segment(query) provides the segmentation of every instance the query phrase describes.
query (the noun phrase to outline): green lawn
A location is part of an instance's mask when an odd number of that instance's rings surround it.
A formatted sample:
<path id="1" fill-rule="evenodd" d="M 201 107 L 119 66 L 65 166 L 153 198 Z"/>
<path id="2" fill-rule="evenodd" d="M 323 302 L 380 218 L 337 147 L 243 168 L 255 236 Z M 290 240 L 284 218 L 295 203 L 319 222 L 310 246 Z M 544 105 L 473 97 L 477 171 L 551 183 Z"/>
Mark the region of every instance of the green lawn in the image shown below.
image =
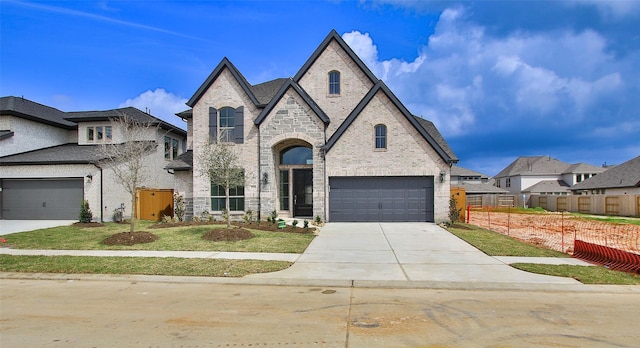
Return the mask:
<path id="1" fill-rule="evenodd" d="M 313 239 L 313 234 L 286 233 L 251 230 L 255 235 L 253 239 L 235 242 L 215 242 L 204 240 L 200 237 L 212 229 L 225 227 L 222 225 L 215 225 L 193 226 L 151 229 L 152 222 L 141 221 L 136 224 L 136 231 L 147 231 L 159 236 L 158 240 L 148 243 L 129 246 L 111 246 L 100 243 L 106 238 L 116 233 L 128 231 L 128 225 L 106 223 L 104 227 L 81 228 L 73 226 L 65 226 L 13 234 L 5 236 L 7 244 L 16 249 L 44 249 L 67 250 L 159 250 L 182 251 L 228 251 L 251 252 L 292 253 L 302 253 Z"/>
<path id="2" fill-rule="evenodd" d="M 496 232 L 465 224 L 455 224 L 447 228 L 450 232 L 489 255 L 494 256 L 552 257 L 570 257 L 570 255 L 528 244 Z M 640 276 L 608 269 L 604 267 L 594 266 L 552 265 L 518 263 L 511 266 L 522 270 L 534 273 L 573 278 L 586 284 L 640 285 Z"/>
<path id="3" fill-rule="evenodd" d="M 248 274 L 272 272 L 288 268 L 291 262 L 278 261 L 236 260 L 204 259 L 162 258 L 127 257 L 89 257 L 67 256 L 22 256 L 0 255 L 0 272 L 52 273 L 91 274 L 130 274 L 153 275 L 182 276 L 238 277 L 244 276 Z"/>
<path id="4" fill-rule="evenodd" d="M 303 253 L 315 236 L 311 234 L 259 231 L 250 229 L 256 237 L 247 240 L 232 242 L 214 242 L 202 239 L 203 234 L 213 229 L 226 227 L 222 225 L 209 225 L 161 228 L 148 228 L 154 223 L 140 220 L 136 225 L 136 231 L 148 231 L 160 237 L 154 242 L 129 246 L 111 246 L 100 243 L 106 238 L 116 233 L 128 231 L 129 225 L 107 223 L 102 227 L 83 228 L 72 226 L 65 226 L 13 234 L 4 237 L 8 246 L 18 249 L 92 250 L 137 250 L 266 252 L 271 253 Z M 99 274 L 132 274 L 186 276 L 239 277 L 249 274 L 271 272 L 289 268 L 291 262 L 277 261 L 201 259 L 127 257 L 30 256 L 22 256 L 0 255 L 0 272 L 56 273 Z"/>

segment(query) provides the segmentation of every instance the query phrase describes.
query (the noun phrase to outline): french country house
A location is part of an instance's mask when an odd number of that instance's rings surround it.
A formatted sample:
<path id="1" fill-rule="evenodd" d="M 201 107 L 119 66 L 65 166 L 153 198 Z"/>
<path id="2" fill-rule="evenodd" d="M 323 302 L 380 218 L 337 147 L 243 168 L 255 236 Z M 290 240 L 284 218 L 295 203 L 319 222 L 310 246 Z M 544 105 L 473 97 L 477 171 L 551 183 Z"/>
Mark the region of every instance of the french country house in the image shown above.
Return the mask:
<path id="1" fill-rule="evenodd" d="M 154 124 L 138 141 L 147 141 L 155 145 L 155 151 L 146 158 L 144 174 L 149 179 L 142 183 L 149 188 L 171 190 L 174 183 L 174 177 L 163 168 L 185 151 L 186 131 L 132 107 L 100 111 L 66 112 L 19 97 L 0 97 L 0 219 L 13 220 L 78 220 L 82 200 L 88 200 L 95 221 L 111 221 L 115 209 L 124 206 L 123 217 L 132 215 L 131 197 L 120 184 L 110 168 L 101 164 L 101 157 L 97 148 L 102 144 L 122 144 L 123 136 L 109 121 L 126 115 L 140 122 Z M 127 163 L 114 164 L 122 167 Z"/>
<path id="2" fill-rule="evenodd" d="M 219 185 L 200 175 L 201 165 L 198 160 L 203 148 L 211 142 L 227 142 L 239 156 L 239 166 L 244 169 L 245 185 L 231 190 L 231 214 L 237 217 L 249 209 L 264 218 L 274 211 L 281 217 L 308 219 L 320 218 L 324 221 L 420 221 L 439 222 L 448 220 L 450 189 L 450 169 L 458 160 L 433 123 L 412 114 L 383 82 L 378 79 L 333 29 L 294 76 L 251 85 L 234 65 L 224 57 L 186 104 L 191 108 L 177 115 L 187 121 L 187 152 L 165 167 L 175 175 L 175 190 L 184 195 L 189 207 L 188 214 L 197 215 L 204 213 L 221 214 L 225 197 Z"/>

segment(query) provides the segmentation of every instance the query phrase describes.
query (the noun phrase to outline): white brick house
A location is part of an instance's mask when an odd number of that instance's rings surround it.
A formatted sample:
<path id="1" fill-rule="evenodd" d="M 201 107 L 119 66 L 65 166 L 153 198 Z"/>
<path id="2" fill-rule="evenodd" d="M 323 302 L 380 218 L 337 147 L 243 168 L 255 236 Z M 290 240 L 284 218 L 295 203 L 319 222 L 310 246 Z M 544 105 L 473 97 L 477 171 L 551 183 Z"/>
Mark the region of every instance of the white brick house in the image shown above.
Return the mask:
<path id="1" fill-rule="evenodd" d="M 381 80 L 377 79 L 335 31 L 331 31 L 295 76 L 251 85 L 226 57 L 222 60 L 186 104 L 192 108 L 178 115 L 187 121 L 189 154 L 166 167 L 176 176 L 176 190 L 185 194 L 193 215 L 208 212 L 219 215 L 223 200 L 217 191 L 217 186 L 198 174 L 200 170 L 199 156 L 204 146 L 211 141 L 216 141 L 220 130 L 225 128 L 226 141 L 233 144 L 245 173 L 245 185 L 233 192 L 232 214 L 239 215 L 249 209 L 265 217 L 275 210 L 280 217 L 320 218 L 325 221 L 447 221 L 450 190 L 449 175 L 451 165 L 458 160 L 445 141 L 431 122 L 412 115 Z"/>
<path id="2" fill-rule="evenodd" d="M 1 97 L 0 102 L 0 219 L 20 219 L 74 220 L 79 217 L 80 204 L 83 199 L 88 201 L 95 220 L 102 221 L 110 220 L 114 209 L 125 203 L 124 218 L 131 215 L 130 196 L 118 182 L 110 167 L 101 166 L 96 148 L 103 143 L 120 144 L 123 140 L 117 129 L 112 128 L 109 120 L 120 116 L 124 113 L 140 121 L 156 124 L 142 140 L 158 143 L 157 150 L 146 158 L 145 172 L 149 180 L 143 183 L 146 187 L 162 189 L 173 188 L 174 176 L 166 172 L 165 166 L 185 151 L 186 132 L 137 109 L 130 107 L 103 111 L 65 112 L 20 97 Z"/>

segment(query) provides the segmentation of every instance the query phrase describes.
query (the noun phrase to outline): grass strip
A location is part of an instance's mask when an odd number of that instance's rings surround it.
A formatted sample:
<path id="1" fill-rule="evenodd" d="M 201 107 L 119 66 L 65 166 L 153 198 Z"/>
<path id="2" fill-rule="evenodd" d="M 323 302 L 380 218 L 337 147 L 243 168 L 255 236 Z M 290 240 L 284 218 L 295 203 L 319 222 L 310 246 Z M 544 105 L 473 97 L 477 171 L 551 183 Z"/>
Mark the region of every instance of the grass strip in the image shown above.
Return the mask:
<path id="1" fill-rule="evenodd" d="M 493 231 L 488 230 L 472 225 L 456 223 L 448 227 L 448 231 L 489 255 L 492 256 L 512 256 L 535 257 L 570 257 L 569 255 L 556 251 L 529 244 Z"/>
<path id="2" fill-rule="evenodd" d="M 292 263 L 284 261 L 234 260 L 206 259 L 158 258 L 124 257 L 96 257 L 74 256 L 24 256 L 0 255 L 0 272 L 50 273 L 89 274 L 125 274 L 148 275 L 188 276 L 229 277 L 242 277 L 249 274 L 273 272 L 289 268 Z"/>
<path id="3" fill-rule="evenodd" d="M 604 267 L 592 266 L 562 265 L 550 265 L 523 263 L 515 263 L 510 266 L 524 271 L 547 275 L 573 278 L 585 284 L 629 285 L 640 285 L 640 277 L 631 274 L 608 269 Z"/>

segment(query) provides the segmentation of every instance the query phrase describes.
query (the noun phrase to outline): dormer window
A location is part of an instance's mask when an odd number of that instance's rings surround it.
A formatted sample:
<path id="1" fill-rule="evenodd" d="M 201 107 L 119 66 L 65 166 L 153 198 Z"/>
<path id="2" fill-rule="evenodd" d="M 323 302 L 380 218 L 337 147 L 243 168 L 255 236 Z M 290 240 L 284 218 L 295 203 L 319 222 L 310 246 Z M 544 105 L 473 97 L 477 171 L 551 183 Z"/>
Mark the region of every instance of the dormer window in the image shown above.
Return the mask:
<path id="1" fill-rule="evenodd" d="M 112 126 L 88 126 L 87 129 L 87 142 L 111 142 L 112 138 Z"/>
<path id="2" fill-rule="evenodd" d="M 332 71 L 330 72 L 329 73 L 329 94 L 332 95 L 340 95 L 340 72 L 336 71 Z"/>

